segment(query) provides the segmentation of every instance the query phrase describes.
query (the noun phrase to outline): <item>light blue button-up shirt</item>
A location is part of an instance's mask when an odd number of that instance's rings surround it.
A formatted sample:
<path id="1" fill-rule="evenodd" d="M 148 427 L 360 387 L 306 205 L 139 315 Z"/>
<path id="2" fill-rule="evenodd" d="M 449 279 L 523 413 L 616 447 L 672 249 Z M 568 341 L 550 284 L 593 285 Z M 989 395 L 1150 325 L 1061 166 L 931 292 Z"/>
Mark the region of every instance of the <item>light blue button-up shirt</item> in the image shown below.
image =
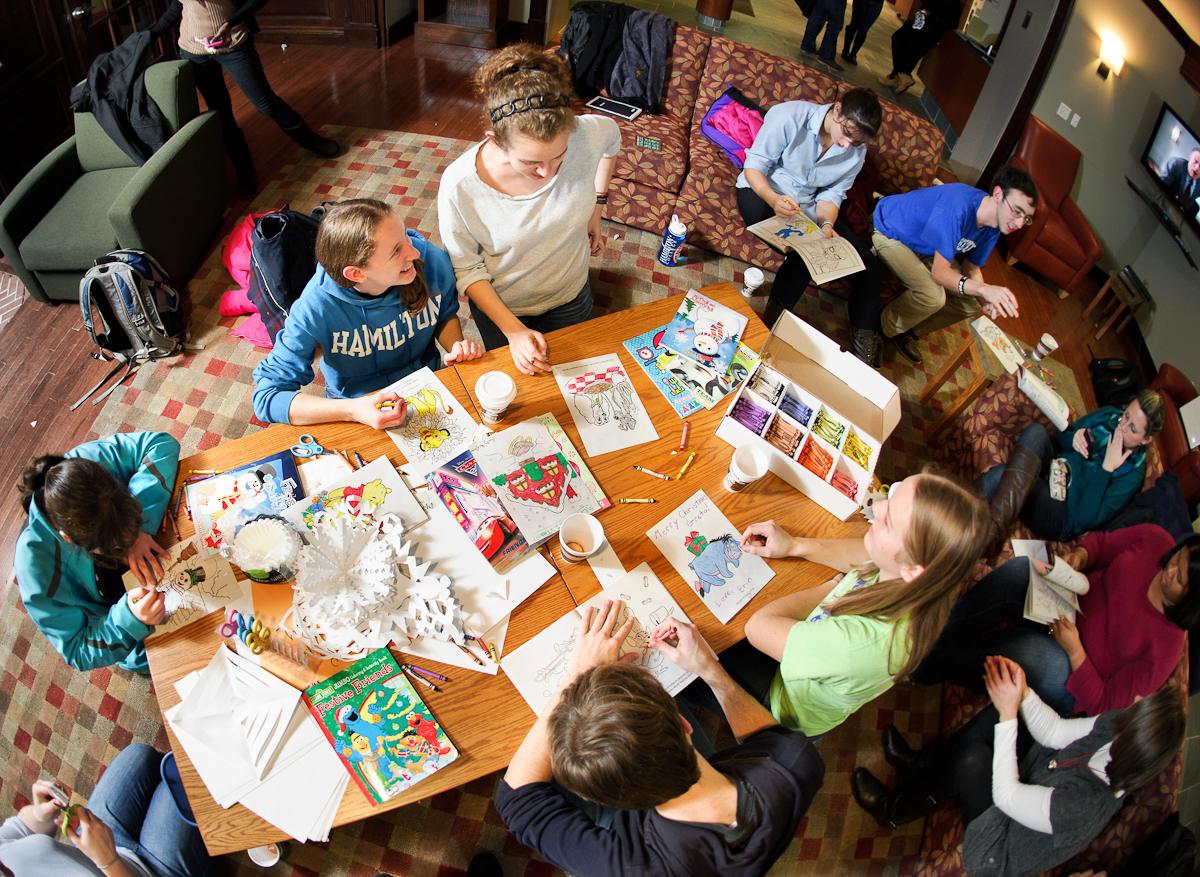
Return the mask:
<path id="1" fill-rule="evenodd" d="M 764 174 L 775 192 L 792 198 L 806 214 L 815 219 L 815 205 L 818 200 L 828 202 L 839 208 L 865 159 L 866 146 L 840 147 L 834 142 L 821 157 L 820 132 L 826 115 L 833 105 L 818 105 L 804 101 L 791 101 L 772 107 L 766 114 L 763 125 L 746 155 L 745 168 L 757 170 Z M 740 188 L 750 188 L 743 171 L 735 184 Z"/>

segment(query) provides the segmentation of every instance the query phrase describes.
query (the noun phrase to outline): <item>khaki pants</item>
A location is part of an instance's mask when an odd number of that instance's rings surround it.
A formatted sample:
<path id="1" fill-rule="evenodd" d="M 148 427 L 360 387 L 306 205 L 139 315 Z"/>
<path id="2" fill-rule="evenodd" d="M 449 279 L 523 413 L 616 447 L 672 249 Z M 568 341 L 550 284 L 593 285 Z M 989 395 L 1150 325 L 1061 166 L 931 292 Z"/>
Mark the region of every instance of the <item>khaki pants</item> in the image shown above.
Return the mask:
<path id="1" fill-rule="evenodd" d="M 878 257 L 897 277 L 906 288 L 904 293 L 890 303 L 881 311 L 880 320 L 884 335 L 890 338 L 910 330 L 916 337 L 924 337 L 940 329 L 975 315 L 981 311 L 981 300 L 973 296 L 949 292 L 933 280 L 931 272 L 932 258 L 925 260 L 902 243 L 873 231 L 872 242 Z"/>

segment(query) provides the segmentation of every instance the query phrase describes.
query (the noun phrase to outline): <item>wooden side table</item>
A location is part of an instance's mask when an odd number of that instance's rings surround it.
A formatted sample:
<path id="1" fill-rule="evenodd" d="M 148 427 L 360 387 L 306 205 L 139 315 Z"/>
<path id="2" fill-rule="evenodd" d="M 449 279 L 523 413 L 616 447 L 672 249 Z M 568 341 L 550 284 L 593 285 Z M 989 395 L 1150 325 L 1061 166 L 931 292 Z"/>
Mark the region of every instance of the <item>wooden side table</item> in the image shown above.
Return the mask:
<path id="1" fill-rule="evenodd" d="M 1086 319 L 1110 290 L 1114 291 L 1114 299 L 1105 306 L 1105 313 L 1109 315 L 1107 320 L 1097 330 L 1093 338 L 1098 340 L 1104 335 L 1118 318 L 1125 312 L 1124 317 L 1117 328 L 1118 333 L 1124 329 L 1140 305 L 1147 300 L 1140 291 L 1127 281 L 1121 272 L 1111 272 L 1108 280 L 1082 314 L 1082 318 Z"/>

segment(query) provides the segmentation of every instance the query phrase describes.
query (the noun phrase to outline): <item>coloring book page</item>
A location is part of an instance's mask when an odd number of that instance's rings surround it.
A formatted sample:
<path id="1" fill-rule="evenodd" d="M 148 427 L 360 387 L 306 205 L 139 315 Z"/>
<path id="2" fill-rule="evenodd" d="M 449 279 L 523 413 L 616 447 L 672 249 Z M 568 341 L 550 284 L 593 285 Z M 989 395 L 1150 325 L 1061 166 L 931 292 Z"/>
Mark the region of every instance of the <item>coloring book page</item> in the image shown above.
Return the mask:
<path id="1" fill-rule="evenodd" d="M 422 477 L 441 464 L 455 456 L 461 448 L 471 440 L 478 424 L 429 368 L 425 367 L 385 388 L 399 394 L 407 404 L 406 419 L 401 425 L 387 430 L 389 436 L 405 456 L 410 465 L 404 468 L 413 476 Z"/>
<path id="2" fill-rule="evenodd" d="M 684 297 L 677 312 L 667 327 L 662 339 L 663 346 L 706 367 L 719 377 L 726 376 L 749 319 L 742 314 L 691 289 Z"/>
<path id="3" fill-rule="evenodd" d="M 580 454 L 555 417 L 552 413 L 548 412 L 533 418 L 546 427 L 558 448 L 563 453 L 576 476 L 580 478 L 595 498 L 601 510 L 609 507 L 613 504 L 606 496 Z"/>
<path id="4" fill-rule="evenodd" d="M 253 613 L 252 595 L 250 582 L 237 579 L 229 562 L 223 556 L 203 557 L 197 546 L 197 537 L 194 536 L 171 547 L 167 558 L 159 558 L 165 572 L 155 587 L 164 594 L 167 616 L 146 639 L 153 638 L 178 629 L 214 611 L 229 606 L 247 615 Z M 130 570 L 124 574 L 123 581 L 127 591 L 142 586 Z"/>
<path id="5" fill-rule="evenodd" d="M 673 697 L 696 678 L 695 674 L 682 670 L 659 651 L 646 647 L 651 629 L 670 616 L 683 621 L 691 621 L 655 575 L 647 563 L 643 563 L 578 608 L 571 610 L 528 642 L 504 657 L 503 667 L 506 674 L 536 714 L 540 715 L 558 686 L 572 658 L 584 608 L 588 606 L 600 607 L 604 600 L 620 600 L 624 603 L 618 615 L 617 626 L 623 624 L 631 612 L 637 621 L 620 649 L 621 656 L 633 651 L 639 654 L 638 663 L 650 670 Z"/>
<path id="6" fill-rule="evenodd" d="M 761 557 L 743 552 L 740 547 L 740 530 L 732 525 L 701 489 L 646 533 L 689 586 L 697 592 L 708 608 L 724 625 L 772 579 L 775 574 Z"/>
<path id="7" fill-rule="evenodd" d="M 593 457 L 656 440 L 659 435 L 616 353 L 551 367 L 584 444 L 587 455 Z"/>
<path id="8" fill-rule="evenodd" d="M 536 546 L 556 534 L 567 516 L 576 513 L 591 514 L 602 507 L 574 470 L 544 424 L 536 420 L 528 420 L 491 436 L 474 447 L 475 457 L 489 479 L 503 505 L 530 545 Z"/>
<path id="9" fill-rule="evenodd" d="M 323 488 L 287 509 L 282 515 L 300 534 L 306 534 L 317 521 L 326 519 L 335 520 L 342 514 L 341 505 L 343 498 L 351 504 L 350 515 L 356 516 L 363 503 L 370 503 L 377 507 L 375 517 L 392 512 L 400 517 L 405 530 L 421 525 L 428 519 L 428 514 L 387 458 L 381 457 L 358 470 L 343 473 Z"/>

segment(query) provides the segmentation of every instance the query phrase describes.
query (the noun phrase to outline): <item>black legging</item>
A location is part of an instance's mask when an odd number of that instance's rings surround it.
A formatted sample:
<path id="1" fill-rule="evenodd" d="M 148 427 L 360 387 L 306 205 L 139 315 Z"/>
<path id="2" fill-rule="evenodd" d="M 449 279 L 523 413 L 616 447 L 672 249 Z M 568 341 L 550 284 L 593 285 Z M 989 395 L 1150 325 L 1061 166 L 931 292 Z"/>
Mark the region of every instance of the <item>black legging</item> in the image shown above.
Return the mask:
<path id="1" fill-rule="evenodd" d="M 992 787 L 994 744 L 994 729 L 1000 718 L 995 706 L 989 705 L 944 741 L 935 741 L 929 745 L 936 748 L 930 753 L 929 765 L 920 778 L 911 782 L 928 781 L 946 798 L 959 798 L 964 826 L 993 806 Z M 1021 761 L 1032 746 L 1033 739 L 1023 722 L 1018 721 L 1017 759 Z"/>
<path id="2" fill-rule="evenodd" d="M 849 276 L 851 295 L 848 308 L 850 323 L 854 328 L 877 331 L 879 326 L 879 303 L 883 268 L 870 250 L 844 222 L 839 219 L 834 224 L 834 231 L 850 243 L 863 261 L 865 269 Z M 770 298 L 786 310 L 791 310 L 810 283 L 811 275 L 803 259 L 795 252 L 789 251 L 776 276 Z M 775 215 L 773 208 L 751 189 L 738 187 L 736 191 L 739 210 L 746 225 L 752 225 Z"/>

